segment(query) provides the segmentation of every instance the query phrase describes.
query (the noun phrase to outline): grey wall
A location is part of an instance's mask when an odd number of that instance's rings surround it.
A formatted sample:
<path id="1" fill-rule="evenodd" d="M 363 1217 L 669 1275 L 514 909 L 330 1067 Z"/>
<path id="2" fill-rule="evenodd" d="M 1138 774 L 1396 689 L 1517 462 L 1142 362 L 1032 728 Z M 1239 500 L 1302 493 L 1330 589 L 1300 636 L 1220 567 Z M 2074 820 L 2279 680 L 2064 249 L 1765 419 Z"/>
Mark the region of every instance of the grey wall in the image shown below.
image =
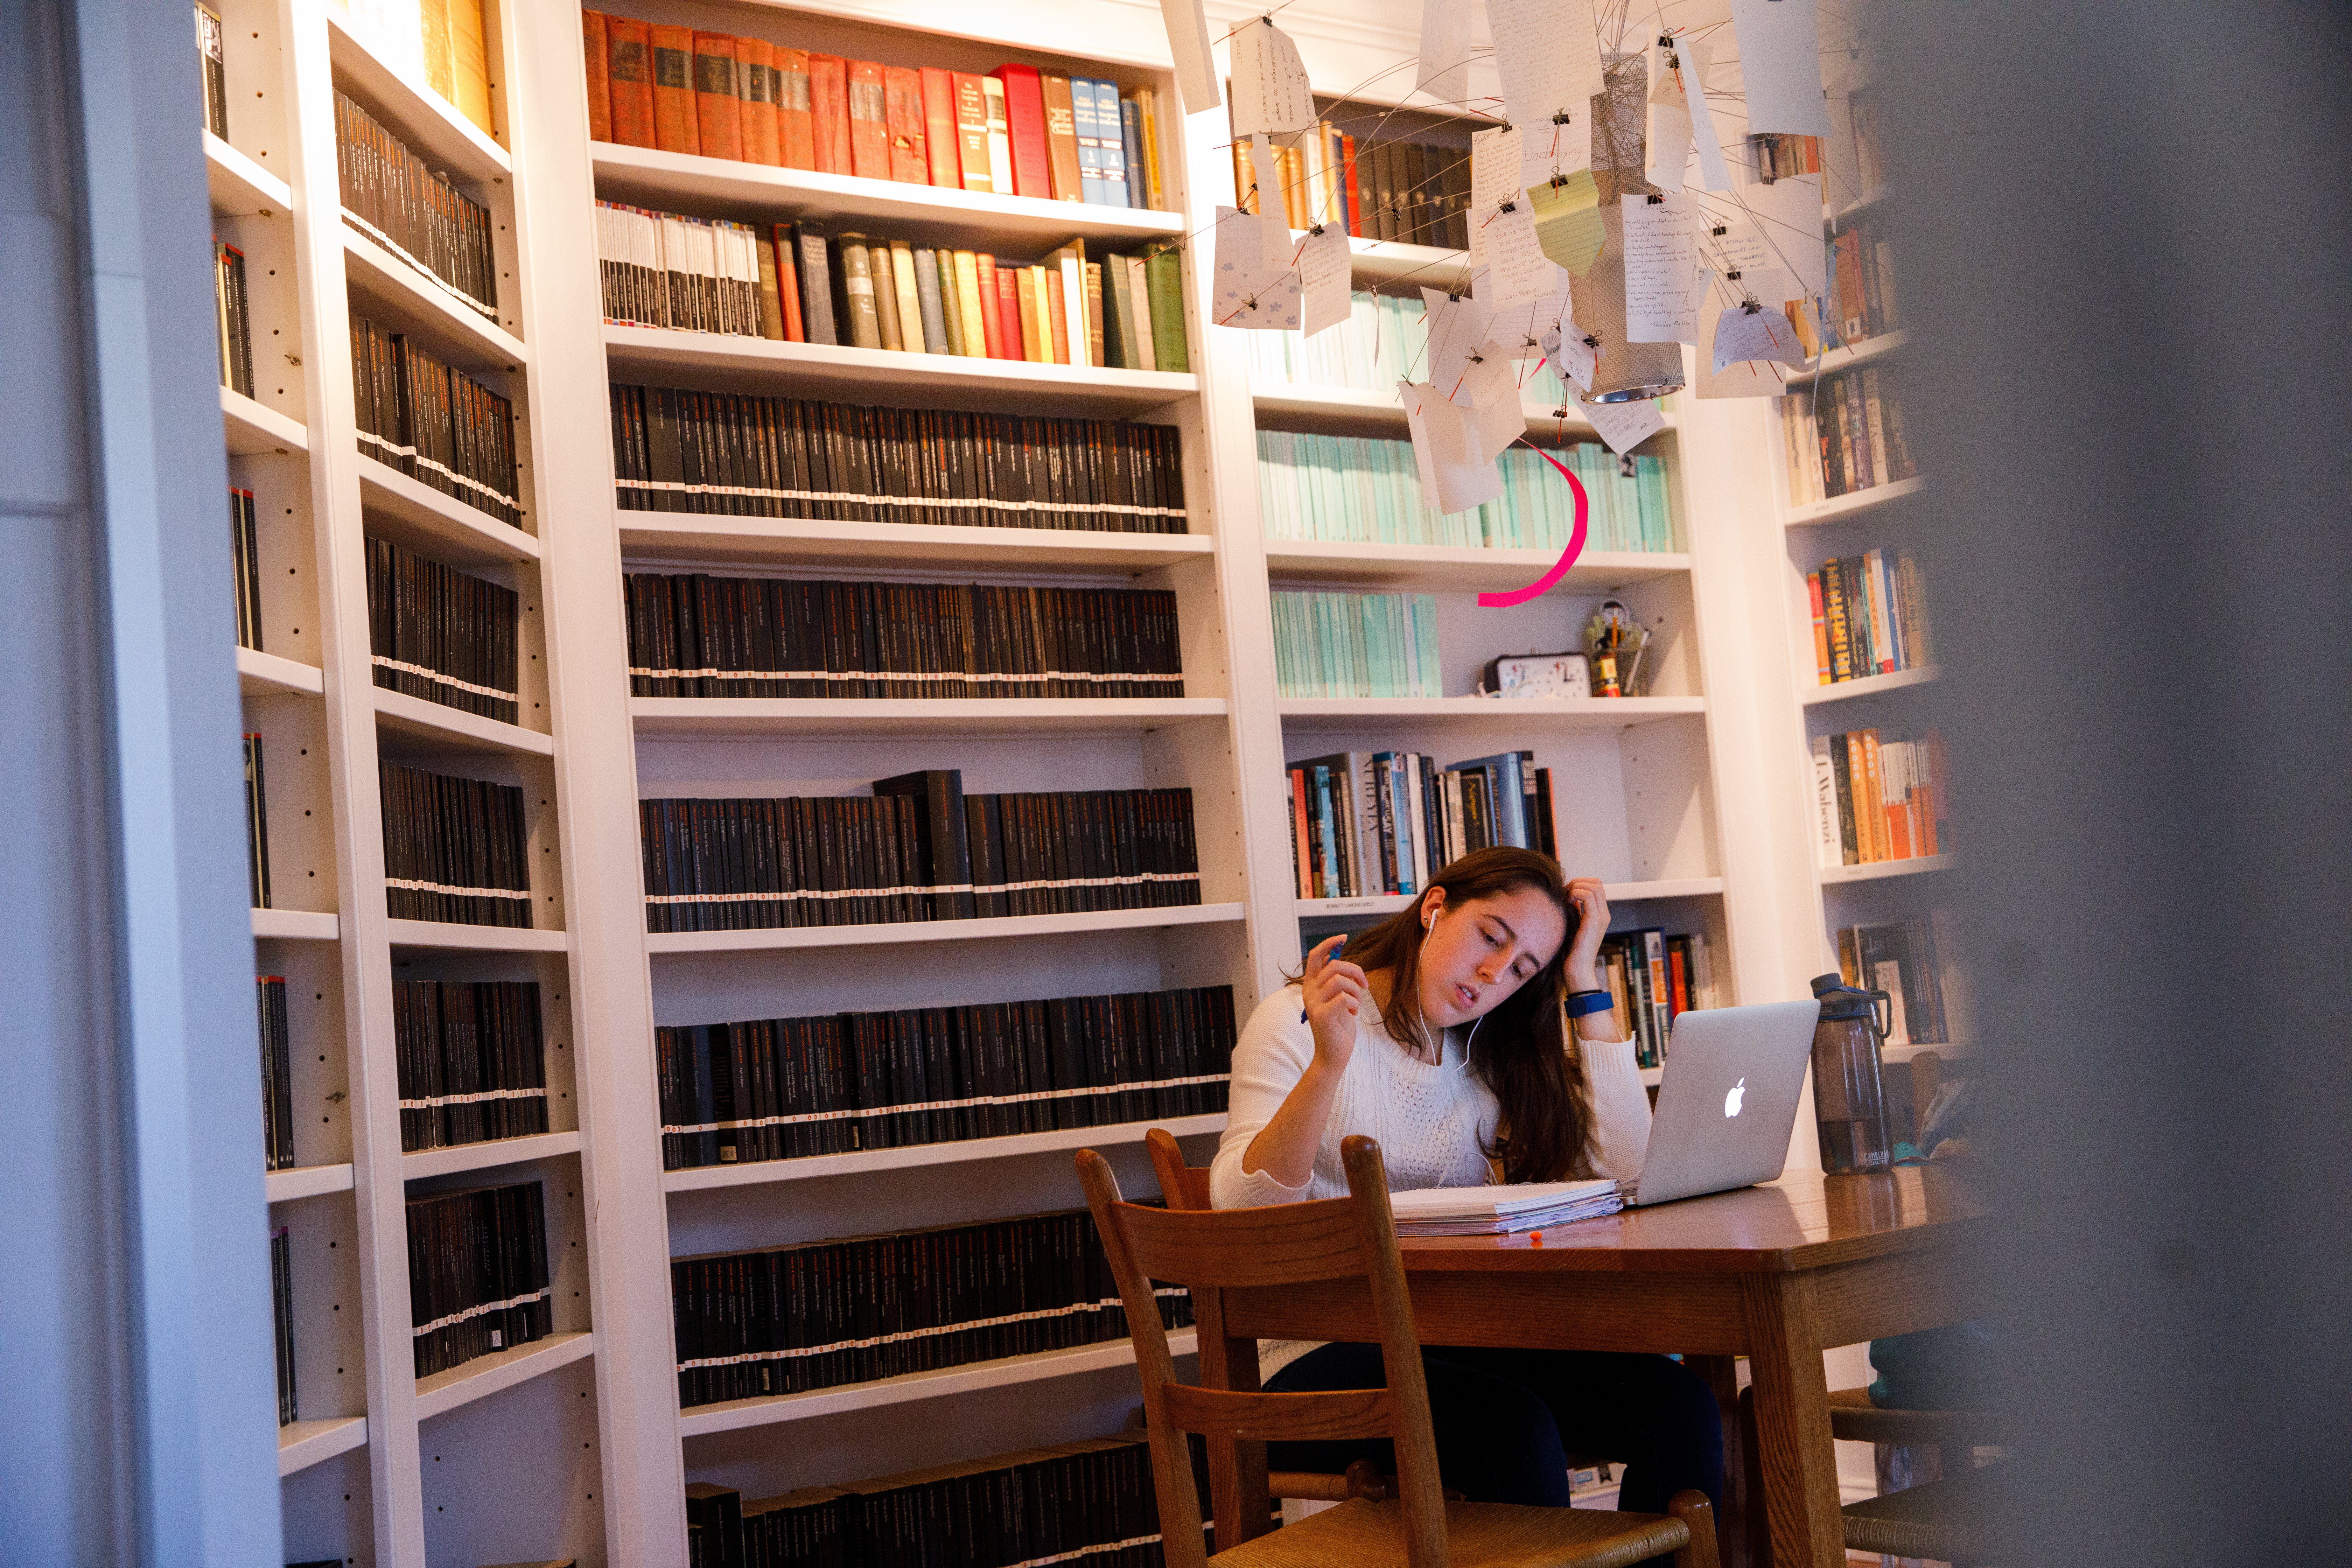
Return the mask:
<path id="1" fill-rule="evenodd" d="M 0 5 L 0 271 L 10 282 L 0 337 L 0 1563 L 268 1564 L 279 1561 L 269 1311 L 231 611 L 196 64 L 188 8 L 166 0 Z"/>
<path id="2" fill-rule="evenodd" d="M 2010 1563 L 2134 1564 L 2341 1562 L 2352 1441 L 2352 516 L 2351 232 L 2341 151 L 2352 138 L 2352 51 L 2342 5 L 2109 7 L 1906 4 L 1881 7 L 1901 205 L 1899 282 L 1915 332 L 1905 397 L 1932 490 L 1932 582 L 1967 902 L 1980 942 L 1989 1065 L 2005 1089 L 1990 1140 L 2005 1223 L 1999 1274 L 2010 1308 L 2033 1497 Z"/>

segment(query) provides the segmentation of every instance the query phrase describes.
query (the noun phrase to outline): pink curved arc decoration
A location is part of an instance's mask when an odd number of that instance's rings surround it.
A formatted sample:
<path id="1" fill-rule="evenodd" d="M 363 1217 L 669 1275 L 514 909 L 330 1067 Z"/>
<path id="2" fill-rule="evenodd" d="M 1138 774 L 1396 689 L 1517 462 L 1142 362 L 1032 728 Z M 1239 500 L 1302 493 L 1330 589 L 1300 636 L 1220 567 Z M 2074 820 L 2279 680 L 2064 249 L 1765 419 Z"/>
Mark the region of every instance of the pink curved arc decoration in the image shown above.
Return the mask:
<path id="1" fill-rule="evenodd" d="M 1511 607 L 1546 593 L 1557 584 L 1579 558 L 1586 542 L 1589 508 L 1587 492 L 1575 476 L 1547 451 L 1535 449 L 1559 472 L 1575 494 L 1575 513 L 1571 538 L 1559 561 L 1540 578 L 1526 587 L 1507 593 L 1480 593 L 1476 603 L 1482 607 L 1497 608 Z"/>

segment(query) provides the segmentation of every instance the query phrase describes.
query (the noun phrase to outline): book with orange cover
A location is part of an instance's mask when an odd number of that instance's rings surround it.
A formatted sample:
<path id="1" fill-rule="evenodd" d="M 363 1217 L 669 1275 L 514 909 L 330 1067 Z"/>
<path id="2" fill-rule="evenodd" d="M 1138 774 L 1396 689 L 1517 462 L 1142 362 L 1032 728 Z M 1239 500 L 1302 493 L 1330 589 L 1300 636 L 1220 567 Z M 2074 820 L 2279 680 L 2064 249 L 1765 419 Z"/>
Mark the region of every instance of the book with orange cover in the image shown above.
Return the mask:
<path id="1" fill-rule="evenodd" d="M 651 29 L 655 144 L 658 150 L 692 154 L 699 152 L 693 77 L 694 34 L 690 28 L 657 25 Z"/>
<path id="2" fill-rule="evenodd" d="M 1034 315 L 1034 308 L 1025 290 L 1026 269 L 1018 268 L 1000 268 L 996 273 L 1000 323 L 1005 359 L 1024 360 L 1032 358 L 1028 344 L 1029 321 Z"/>
<path id="3" fill-rule="evenodd" d="M 609 81 L 609 36 L 604 14 L 584 8 L 582 13 L 583 35 L 583 51 L 591 137 L 593 142 L 612 142 L 613 132 Z"/>
<path id="4" fill-rule="evenodd" d="M 989 130 L 985 91 L 981 76 L 956 71 L 950 75 L 959 183 L 963 190 L 993 193 L 989 144 Z"/>
<path id="5" fill-rule="evenodd" d="M 778 105 L 780 79 L 775 61 L 777 47 L 765 39 L 744 37 L 737 40 L 744 92 L 741 114 L 745 161 L 771 167 L 782 165 Z"/>
<path id="6" fill-rule="evenodd" d="M 846 172 L 858 177 L 887 180 L 891 178 L 891 153 L 885 68 L 877 62 L 846 60 L 849 164 Z"/>
<path id="7" fill-rule="evenodd" d="M 1910 801 L 1906 775 L 1908 747 L 1899 742 L 1889 742 L 1880 748 L 1879 759 L 1884 773 L 1884 808 L 1889 859 L 1908 859 L 1915 854 L 1911 829 Z"/>
<path id="8" fill-rule="evenodd" d="M 1051 343 L 1044 323 L 1045 306 L 1042 297 L 1042 268 L 1031 266 L 1017 269 L 1016 279 L 1024 360 L 1034 363 L 1052 363 Z"/>
<path id="9" fill-rule="evenodd" d="M 988 358 L 998 359 L 1019 356 L 1006 354 L 1003 329 L 1003 300 L 998 273 L 993 257 L 985 252 L 975 255 L 975 268 L 982 328 L 982 340 Z"/>
<path id="10" fill-rule="evenodd" d="M 1082 264 L 1085 313 L 1087 327 L 1088 364 L 1097 367 L 1104 366 L 1104 329 L 1103 270 L 1100 263 L 1089 261 Z"/>
<path id="11" fill-rule="evenodd" d="M 1361 206 L 1358 173 L 1358 158 L 1355 140 L 1351 134 L 1340 133 L 1340 142 L 1343 174 L 1346 226 L 1349 236 L 1360 237 L 1363 234 L 1361 224 Z"/>
<path id="12" fill-rule="evenodd" d="M 961 187 L 958 124 L 953 72 L 939 68 L 923 68 L 919 71 L 925 141 L 928 161 L 927 183 L 939 187 L 955 189 Z"/>
<path id="13" fill-rule="evenodd" d="M 808 56 L 814 171 L 842 174 L 852 174 L 845 61 L 842 58 L 813 52 Z"/>
<path id="14" fill-rule="evenodd" d="M 772 242 L 785 341 L 804 342 L 795 240 L 791 225 L 779 224 L 772 226 Z"/>
<path id="15" fill-rule="evenodd" d="M 730 35 L 698 32 L 693 35 L 696 110 L 699 150 L 703 155 L 736 161 L 743 160 L 740 95 L 737 79 L 736 39 Z"/>
<path id="16" fill-rule="evenodd" d="M 1045 74 L 1040 79 L 1052 198 L 1070 202 L 1084 202 L 1083 178 L 1070 79 L 1066 75 Z"/>
<path id="17" fill-rule="evenodd" d="M 619 144 L 650 148 L 656 145 L 656 140 L 649 25 L 640 20 L 609 16 L 606 19 L 607 61 L 613 141 Z"/>
<path id="18" fill-rule="evenodd" d="M 1885 822 L 1877 732 L 1874 729 L 1859 731 L 1864 758 L 1864 773 L 1856 815 L 1858 823 L 1866 819 L 1869 825 L 1869 848 L 1865 858 L 1868 862 L 1885 861 L 1892 858 L 1885 837 Z"/>
<path id="19" fill-rule="evenodd" d="M 1005 65 L 988 74 L 999 79 L 1003 87 L 1013 181 L 1013 195 L 1050 200 L 1054 194 L 1048 162 L 1045 108 L 1040 73 L 1033 66 Z"/>
<path id="20" fill-rule="evenodd" d="M 921 184 L 931 184 L 928 129 L 921 72 L 912 68 L 888 67 L 884 69 L 886 125 L 889 134 L 889 177 L 897 182 Z"/>
<path id="21" fill-rule="evenodd" d="M 781 166 L 803 170 L 816 170 L 815 148 L 809 56 L 807 50 L 780 47 L 774 47 L 774 86 Z"/>
<path id="22" fill-rule="evenodd" d="M 1830 650 L 1822 573 L 1817 571 L 1808 574 L 1808 592 L 1817 669 L 1817 684 L 1827 685 L 1832 682 L 1833 675 Z"/>
<path id="23" fill-rule="evenodd" d="M 1046 334 L 1051 342 L 1051 362 L 1066 365 L 1072 363 L 1071 348 L 1067 329 L 1067 300 L 1062 271 L 1057 268 L 1041 268 L 1044 273 L 1041 305 L 1049 315 Z"/>

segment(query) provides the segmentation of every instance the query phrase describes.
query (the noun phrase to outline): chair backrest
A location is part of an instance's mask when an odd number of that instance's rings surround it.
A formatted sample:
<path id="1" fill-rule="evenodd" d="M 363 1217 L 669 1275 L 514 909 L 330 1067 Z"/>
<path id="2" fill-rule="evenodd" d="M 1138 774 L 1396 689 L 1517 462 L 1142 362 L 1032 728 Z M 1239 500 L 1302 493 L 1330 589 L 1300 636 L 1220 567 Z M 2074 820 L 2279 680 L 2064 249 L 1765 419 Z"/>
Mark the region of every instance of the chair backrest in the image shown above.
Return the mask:
<path id="1" fill-rule="evenodd" d="M 1942 1058 L 1939 1053 L 1930 1050 L 1923 1050 L 1915 1054 L 1910 1064 L 1912 1077 L 1915 1128 L 1913 1141 L 1917 1143 L 1924 1139 L 1928 1110 L 1940 1085 Z M 1923 1154 L 1929 1152 L 1922 1144 L 1920 1151 Z"/>
<path id="2" fill-rule="evenodd" d="M 1342 1142 L 1342 1158 L 1351 1194 L 1348 1198 L 1223 1211 L 1150 1208 L 1124 1202 L 1108 1163 L 1093 1150 L 1079 1151 L 1076 1164 L 1129 1317 L 1142 1388 L 1160 1513 L 1163 1550 L 1171 1568 L 1203 1568 L 1206 1557 L 1185 1432 L 1240 1442 L 1389 1437 L 1395 1443 L 1405 1530 L 1403 1545 L 1410 1568 L 1446 1568 L 1443 1500 L 1420 1354 L 1378 1144 L 1357 1135 Z M 1390 1382 L 1387 1388 L 1295 1394 L 1231 1391 L 1178 1384 L 1150 1281 L 1164 1280 L 1202 1291 L 1283 1286 L 1349 1279 L 1362 1279 L 1369 1290 Z"/>
<path id="3" fill-rule="evenodd" d="M 1147 1131 L 1146 1143 L 1165 1203 L 1170 1209 L 1205 1210 L 1213 1207 L 1210 1192 L 1210 1168 L 1188 1165 L 1174 1136 L 1162 1128 L 1153 1128 Z"/>

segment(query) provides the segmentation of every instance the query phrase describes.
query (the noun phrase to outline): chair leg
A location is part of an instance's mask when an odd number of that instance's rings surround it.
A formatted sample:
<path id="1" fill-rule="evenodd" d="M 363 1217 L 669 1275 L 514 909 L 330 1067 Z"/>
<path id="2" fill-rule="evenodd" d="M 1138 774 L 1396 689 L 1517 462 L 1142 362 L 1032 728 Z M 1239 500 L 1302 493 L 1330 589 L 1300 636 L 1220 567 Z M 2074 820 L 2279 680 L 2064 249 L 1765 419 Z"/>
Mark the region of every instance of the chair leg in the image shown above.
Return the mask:
<path id="1" fill-rule="evenodd" d="M 1760 1449 L 1752 1387 L 1740 1390 L 1738 1398 L 1744 1499 L 1743 1519 L 1747 1562 L 1754 1565 L 1772 1564 L 1769 1523 L 1765 1510 Z"/>
<path id="2" fill-rule="evenodd" d="M 1670 1515 L 1684 1521 L 1689 1530 L 1689 1542 L 1675 1553 L 1675 1568 L 1717 1568 L 1718 1562 L 1712 1506 L 1705 1494 L 1693 1489 L 1675 1494 L 1667 1503 Z"/>

